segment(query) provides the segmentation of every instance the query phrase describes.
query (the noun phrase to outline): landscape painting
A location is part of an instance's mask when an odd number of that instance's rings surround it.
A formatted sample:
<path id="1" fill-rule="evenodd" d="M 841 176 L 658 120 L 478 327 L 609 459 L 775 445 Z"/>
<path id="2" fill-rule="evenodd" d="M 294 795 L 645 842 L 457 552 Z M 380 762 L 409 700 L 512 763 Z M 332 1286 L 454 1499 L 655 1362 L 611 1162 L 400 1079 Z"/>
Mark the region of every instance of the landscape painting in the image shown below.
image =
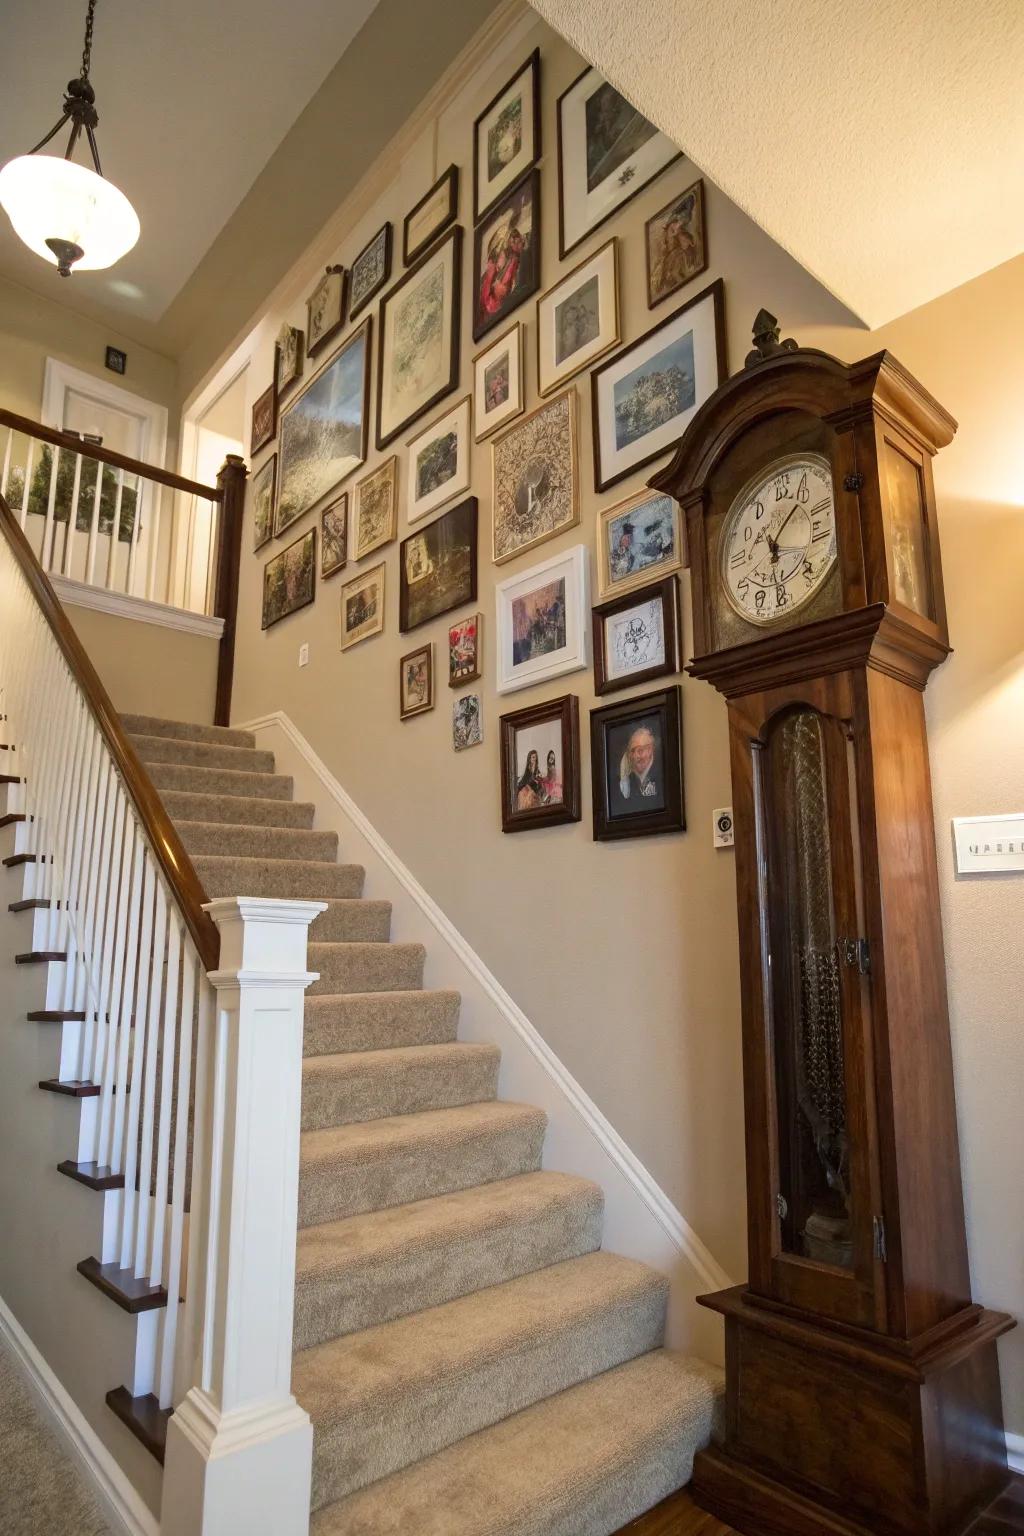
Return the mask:
<path id="1" fill-rule="evenodd" d="M 384 625 L 385 587 L 385 566 L 381 564 L 347 582 L 341 589 L 341 650 L 346 649 L 365 639 L 382 632 Z"/>
<path id="2" fill-rule="evenodd" d="M 377 391 L 377 447 L 382 449 L 398 434 L 453 389 L 458 379 L 459 302 L 461 263 L 461 230 L 458 226 L 387 294 L 381 304 Z"/>
<path id="3" fill-rule="evenodd" d="M 435 511 L 469 488 L 470 474 L 470 428 L 471 400 L 467 397 L 409 442 L 409 471 L 407 487 L 407 519 L 411 523 Z"/>
<path id="4" fill-rule="evenodd" d="M 253 510 L 253 548 L 256 552 L 269 541 L 273 534 L 274 493 L 276 480 L 277 453 L 274 453 L 251 477 L 251 498 Z"/>
<path id="5" fill-rule="evenodd" d="M 400 556 L 400 629 L 403 633 L 462 604 L 475 600 L 477 588 L 477 498 L 468 497 L 428 526 L 402 541 Z"/>
<path id="6" fill-rule="evenodd" d="M 262 615 L 262 629 L 266 630 L 284 618 L 313 602 L 315 593 L 315 529 L 311 529 L 296 541 L 271 559 L 265 566 Z"/>
<path id="7" fill-rule="evenodd" d="M 275 531 L 279 533 L 316 504 L 365 461 L 367 448 L 370 323 L 368 319 L 283 412 L 280 424 L 280 469 Z"/>
<path id="8" fill-rule="evenodd" d="M 693 407 L 695 401 L 694 352 L 692 331 L 688 331 L 614 384 L 615 445 L 620 451 Z"/>

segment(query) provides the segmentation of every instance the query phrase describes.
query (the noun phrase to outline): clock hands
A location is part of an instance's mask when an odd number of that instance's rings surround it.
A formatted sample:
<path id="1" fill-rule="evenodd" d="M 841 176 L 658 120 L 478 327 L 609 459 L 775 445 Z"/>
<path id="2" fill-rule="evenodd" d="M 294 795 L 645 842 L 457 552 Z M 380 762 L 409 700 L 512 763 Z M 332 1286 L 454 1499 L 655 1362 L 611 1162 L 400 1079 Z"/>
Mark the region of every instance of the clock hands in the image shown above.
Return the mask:
<path id="1" fill-rule="evenodd" d="M 780 557 L 779 541 L 783 531 L 801 503 L 795 501 L 777 531 L 774 539 L 766 532 L 766 536 L 771 552 L 772 563 L 776 563 Z"/>

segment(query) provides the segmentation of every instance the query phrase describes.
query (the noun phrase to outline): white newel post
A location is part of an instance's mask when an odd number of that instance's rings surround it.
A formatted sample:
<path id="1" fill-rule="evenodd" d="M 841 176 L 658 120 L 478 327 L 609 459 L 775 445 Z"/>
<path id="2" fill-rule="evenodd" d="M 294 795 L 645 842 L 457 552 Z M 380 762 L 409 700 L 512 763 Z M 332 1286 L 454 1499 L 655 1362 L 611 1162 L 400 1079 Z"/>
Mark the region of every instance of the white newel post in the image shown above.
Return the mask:
<path id="1" fill-rule="evenodd" d="M 213 901 L 206 906 L 221 934 L 220 969 L 209 976 L 217 994 L 202 1136 L 196 1136 L 200 1164 L 193 1174 L 193 1211 L 199 1227 L 195 1266 L 197 1351 L 188 1392 L 170 1417 L 166 1445 L 161 1532 L 163 1536 L 301 1536 L 308 1531 L 313 1426 L 290 1393 L 299 1163 L 304 993 L 316 975 L 306 970 L 308 927 L 325 903 L 234 897 Z"/>

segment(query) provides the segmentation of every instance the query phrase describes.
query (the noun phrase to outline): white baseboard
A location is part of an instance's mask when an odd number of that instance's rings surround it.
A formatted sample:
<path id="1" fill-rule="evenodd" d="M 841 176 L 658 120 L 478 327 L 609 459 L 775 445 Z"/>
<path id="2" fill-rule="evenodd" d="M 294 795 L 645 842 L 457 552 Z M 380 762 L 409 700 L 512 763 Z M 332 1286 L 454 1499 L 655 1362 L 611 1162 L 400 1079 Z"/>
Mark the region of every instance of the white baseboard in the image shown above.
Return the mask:
<path id="1" fill-rule="evenodd" d="M 1007 1431 L 1006 1437 L 1008 1465 L 1013 1472 L 1024 1475 L 1024 1434 L 1018 1434 Z"/>
<path id="2" fill-rule="evenodd" d="M 721 1290 L 735 1283 L 647 1170 L 472 947 L 386 841 L 379 834 L 284 711 L 276 711 L 254 720 L 231 724 L 253 732 L 279 730 L 352 825 L 419 909 L 507 1026 L 547 1076 L 578 1125 L 598 1145 L 605 1160 L 616 1171 L 632 1199 L 640 1202 L 675 1252 L 687 1261 L 702 1290 Z"/>
<path id="3" fill-rule="evenodd" d="M 159 1536 L 159 1522 L 133 1486 L 4 1302 L 0 1297 L 0 1334 L 9 1345 L 22 1368 L 47 1417 L 62 1436 L 88 1481 L 112 1530 L 124 1536 Z"/>

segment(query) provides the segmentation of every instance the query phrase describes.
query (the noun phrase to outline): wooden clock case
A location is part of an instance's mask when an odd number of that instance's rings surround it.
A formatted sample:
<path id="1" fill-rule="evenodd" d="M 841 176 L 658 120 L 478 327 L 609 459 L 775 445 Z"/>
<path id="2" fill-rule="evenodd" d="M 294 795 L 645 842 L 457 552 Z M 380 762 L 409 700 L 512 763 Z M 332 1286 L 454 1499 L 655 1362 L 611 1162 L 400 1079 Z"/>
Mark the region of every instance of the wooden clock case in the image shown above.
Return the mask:
<path id="1" fill-rule="evenodd" d="M 949 654 L 931 460 L 951 440 L 957 424 L 889 353 L 848 365 L 818 350 L 776 348 L 727 381 L 702 407 L 654 486 L 679 500 L 686 522 L 695 650 L 689 673 L 712 683 L 728 700 L 739 916 L 748 1197 L 749 1282 L 700 1300 L 725 1318 L 727 1386 L 724 1440 L 697 1457 L 693 1487 L 699 1502 L 732 1527 L 760 1536 L 958 1536 L 1008 1483 L 996 1341 L 1014 1322 L 972 1303 L 965 1232 L 923 691 L 931 672 Z M 839 977 L 849 1174 L 849 1262 L 824 1264 L 799 1251 L 783 1190 L 791 1108 L 774 1059 L 788 1027 L 779 1004 L 781 894 L 771 849 L 789 809 L 763 771 L 775 733 L 794 711 L 819 719 L 828 791 L 828 854 Z M 827 455 L 834 483 L 838 561 L 822 592 L 781 626 L 761 630 L 737 617 L 722 599 L 718 546 L 726 512 L 752 473 L 796 449 Z"/>

